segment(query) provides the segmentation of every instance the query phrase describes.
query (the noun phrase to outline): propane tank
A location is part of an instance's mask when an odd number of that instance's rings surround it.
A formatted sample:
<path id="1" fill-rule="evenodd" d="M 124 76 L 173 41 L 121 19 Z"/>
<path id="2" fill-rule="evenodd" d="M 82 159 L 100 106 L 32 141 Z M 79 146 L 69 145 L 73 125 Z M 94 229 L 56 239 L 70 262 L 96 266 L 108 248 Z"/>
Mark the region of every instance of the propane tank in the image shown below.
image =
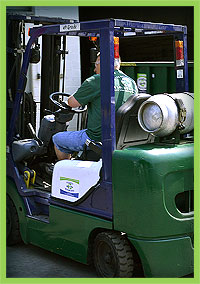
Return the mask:
<path id="1" fill-rule="evenodd" d="M 158 94 L 151 97 L 141 104 L 138 113 L 138 121 L 140 125 L 143 130 L 152 134 L 155 136 L 163 137 L 169 135 L 178 128 L 181 134 L 186 134 L 193 130 L 194 124 L 194 95 L 191 93 L 175 93 L 173 94 Z"/>

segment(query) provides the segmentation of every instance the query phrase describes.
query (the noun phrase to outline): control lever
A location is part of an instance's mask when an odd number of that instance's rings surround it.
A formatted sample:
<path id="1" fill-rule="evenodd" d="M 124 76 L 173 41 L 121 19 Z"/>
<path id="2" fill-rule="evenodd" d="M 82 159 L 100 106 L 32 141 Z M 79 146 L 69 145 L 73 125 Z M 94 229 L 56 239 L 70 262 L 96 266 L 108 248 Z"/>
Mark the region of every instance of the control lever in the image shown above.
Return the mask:
<path id="1" fill-rule="evenodd" d="M 102 144 L 103 143 L 99 142 L 98 141 L 99 147 L 97 144 L 96 144 L 92 141 L 88 139 L 87 139 L 85 143 L 89 148 L 100 156 L 101 156 L 102 152 L 102 150 L 99 146 L 103 146 L 102 145 Z"/>
<path id="2" fill-rule="evenodd" d="M 49 110 L 45 109 L 44 108 L 44 113 L 47 114 L 53 114 L 55 113 Z"/>
<path id="3" fill-rule="evenodd" d="M 37 136 L 33 127 L 31 123 L 27 123 L 29 124 L 27 125 L 30 132 L 32 136 L 39 144 L 40 147 L 41 145 L 42 147 L 43 143 Z"/>

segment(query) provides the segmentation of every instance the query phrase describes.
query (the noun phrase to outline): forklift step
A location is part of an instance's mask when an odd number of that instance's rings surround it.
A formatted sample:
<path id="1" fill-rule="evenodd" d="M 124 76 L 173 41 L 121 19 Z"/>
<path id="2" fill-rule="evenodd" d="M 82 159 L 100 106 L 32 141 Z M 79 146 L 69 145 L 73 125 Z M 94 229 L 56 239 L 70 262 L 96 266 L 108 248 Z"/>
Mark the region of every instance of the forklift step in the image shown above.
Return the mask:
<path id="1" fill-rule="evenodd" d="M 45 215 L 27 215 L 28 218 L 34 219 L 42 222 L 49 223 L 49 216 Z"/>

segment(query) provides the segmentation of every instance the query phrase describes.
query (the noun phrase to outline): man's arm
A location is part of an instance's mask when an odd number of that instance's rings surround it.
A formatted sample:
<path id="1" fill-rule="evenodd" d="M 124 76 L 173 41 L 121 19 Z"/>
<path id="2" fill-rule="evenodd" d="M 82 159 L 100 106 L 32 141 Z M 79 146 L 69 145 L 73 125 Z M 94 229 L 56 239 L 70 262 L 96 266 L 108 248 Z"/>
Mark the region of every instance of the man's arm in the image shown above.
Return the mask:
<path id="1" fill-rule="evenodd" d="M 73 108 L 75 108 L 81 106 L 81 104 L 75 99 L 73 95 L 71 95 L 68 99 L 68 105 Z"/>

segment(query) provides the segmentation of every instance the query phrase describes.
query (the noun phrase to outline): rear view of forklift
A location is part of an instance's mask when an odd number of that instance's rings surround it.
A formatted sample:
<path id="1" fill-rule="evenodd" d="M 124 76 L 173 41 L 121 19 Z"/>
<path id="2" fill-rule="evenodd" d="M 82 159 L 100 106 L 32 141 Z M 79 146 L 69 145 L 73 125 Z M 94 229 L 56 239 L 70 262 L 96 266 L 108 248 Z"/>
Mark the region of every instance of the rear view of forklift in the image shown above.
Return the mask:
<path id="1" fill-rule="evenodd" d="M 193 273 L 193 94 L 188 92 L 187 47 L 187 28 L 183 26 L 110 19 L 96 21 L 48 25 L 30 29 L 30 39 L 25 50 L 16 93 L 13 104 L 7 139 L 7 196 L 8 200 L 7 215 L 7 243 L 14 244 L 21 240 L 73 259 L 86 264 L 94 264 L 98 275 L 102 277 L 138 277 L 139 272 L 146 277 L 180 277 Z M 99 37 L 101 57 L 101 97 L 102 119 L 102 144 L 88 143 L 81 155 L 72 160 L 57 161 L 53 155 L 48 155 L 51 147 L 51 136 L 56 132 L 66 129 L 66 122 L 71 120 L 75 112 L 85 112 L 87 108 L 81 109 L 70 109 L 67 104 L 58 100 L 59 96 L 69 96 L 61 92 L 53 92 L 49 98 L 59 109 L 44 116 L 37 136 L 30 121 L 28 125 L 31 137 L 20 137 L 17 132 L 16 125 L 25 88 L 27 72 L 32 52 L 39 37 L 44 35 L 94 37 Z M 114 37 L 151 36 L 152 34 L 160 36 L 173 36 L 175 55 L 175 71 L 177 92 L 173 94 L 158 94 L 153 96 L 146 94 L 139 94 L 128 99 L 115 114 L 114 85 L 114 60 L 119 55 L 114 50 Z M 53 174 L 47 177 L 42 170 L 49 163 L 53 163 Z"/>

